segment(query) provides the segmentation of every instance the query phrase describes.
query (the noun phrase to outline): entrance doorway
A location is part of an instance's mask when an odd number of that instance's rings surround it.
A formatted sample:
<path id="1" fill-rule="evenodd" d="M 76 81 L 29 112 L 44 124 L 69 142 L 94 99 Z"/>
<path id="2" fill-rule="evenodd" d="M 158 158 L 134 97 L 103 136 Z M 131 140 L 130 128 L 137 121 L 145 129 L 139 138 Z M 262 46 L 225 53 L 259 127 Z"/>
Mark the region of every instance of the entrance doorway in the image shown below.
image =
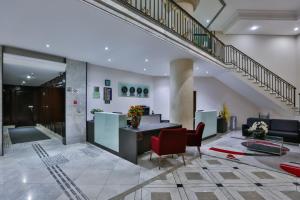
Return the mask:
<path id="1" fill-rule="evenodd" d="M 65 127 L 65 72 L 66 66 L 65 62 L 56 62 L 44 56 L 40 56 L 39 53 L 35 54 L 31 52 L 29 57 L 26 53 L 21 56 L 19 50 L 17 54 L 4 52 L 3 57 L 3 116 L 3 121 L 4 147 L 8 148 L 12 145 L 27 142 L 50 139 L 54 137 L 64 137 Z"/>

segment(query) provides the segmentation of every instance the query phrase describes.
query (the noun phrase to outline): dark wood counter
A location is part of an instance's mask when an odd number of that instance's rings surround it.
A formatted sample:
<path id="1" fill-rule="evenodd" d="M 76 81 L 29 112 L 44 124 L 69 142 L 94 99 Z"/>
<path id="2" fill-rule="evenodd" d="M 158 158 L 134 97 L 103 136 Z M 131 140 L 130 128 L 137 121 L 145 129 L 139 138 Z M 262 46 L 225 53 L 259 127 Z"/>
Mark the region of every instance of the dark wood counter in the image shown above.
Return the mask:
<path id="1" fill-rule="evenodd" d="M 158 123 L 156 124 L 141 124 L 141 126 L 140 127 L 136 129 L 127 127 L 128 128 L 120 128 L 119 131 L 119 156 L 133 163 L 137 164 L 138 155 L 142 154 L 148 151 L 150 151 L 151 147 L 151 137 L 153 136 L 157 136 L 159 133 L 161 129 L 170 128 L 181 128 L 182 126 L 178 124 L 166 123 Z"/>

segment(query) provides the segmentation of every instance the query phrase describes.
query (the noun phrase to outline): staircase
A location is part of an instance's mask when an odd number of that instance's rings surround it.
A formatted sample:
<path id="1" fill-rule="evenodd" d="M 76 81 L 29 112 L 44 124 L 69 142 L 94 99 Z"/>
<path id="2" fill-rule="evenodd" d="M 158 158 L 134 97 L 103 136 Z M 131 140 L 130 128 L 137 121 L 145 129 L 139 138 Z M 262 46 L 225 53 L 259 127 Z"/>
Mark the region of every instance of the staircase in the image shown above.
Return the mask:
<path id="1" fill-rule="evenodd" d="M 154 23 L 164 29 L 189 43 L 207 53 L 225 65 L 230 70 L 240 74 L 246 79 L 256 85 L 257 88 L 263 89 L 266 95 L 271 95 L 274 101 L 280 101 L 286 108 L 288 110 L 294 114 L 300 114 L 300 101 L 297 108 L 296 105 L 296 87 L 291 84 L 262 65 L 232 45 L 226 45 L 214 35 L 215 34 L 207 29 L 188 13 L 172 0 L 113 0 L 113 1 L 122 5 L 128 9 L 138 14 Z"/>

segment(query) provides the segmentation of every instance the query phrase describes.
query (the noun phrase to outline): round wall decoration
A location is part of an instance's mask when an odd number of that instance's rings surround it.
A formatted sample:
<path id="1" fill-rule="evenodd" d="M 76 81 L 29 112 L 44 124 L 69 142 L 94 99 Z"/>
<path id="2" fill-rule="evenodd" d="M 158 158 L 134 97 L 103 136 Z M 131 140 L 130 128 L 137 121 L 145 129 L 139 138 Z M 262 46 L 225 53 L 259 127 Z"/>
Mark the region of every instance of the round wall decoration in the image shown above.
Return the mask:
<path id="1" fill-rule="evenodd" d="M 141 89 L 143 88 L 138 87 L 137 89 L 137 93 L 140 94 L 141 94 L 143 90 Z"/>
<path id="2" fill-rule="evenodd" d="M 135 93 L 135 88 L 134 87 L 130 87 L 129 92 L 131 93 Z"/>
<path id="3" fill-rule="evenodd" d="M 143 92 L 145 94 L 143 95 L 148 95 L 149 91 L 148 88 L 144 88 Z"/>
<path id="4" fill-rule="evenodd" d="M 127 94 L 128 90 L 129 89 L 125 86 L 124 85 L 121 89 L 121 90 L 123 94 Z"/>

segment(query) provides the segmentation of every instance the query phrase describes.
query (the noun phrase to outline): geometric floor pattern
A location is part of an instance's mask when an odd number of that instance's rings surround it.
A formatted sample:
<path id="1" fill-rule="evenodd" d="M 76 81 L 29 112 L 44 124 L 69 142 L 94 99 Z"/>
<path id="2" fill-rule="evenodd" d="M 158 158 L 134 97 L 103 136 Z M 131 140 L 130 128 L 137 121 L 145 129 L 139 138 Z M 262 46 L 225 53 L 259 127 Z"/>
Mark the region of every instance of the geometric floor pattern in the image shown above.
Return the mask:
<path id="1" fill-rule="evenodd" d="M 120 195 L 115 199 L 136 200 L 220 200 L 300 200 L 300 179 L 286 174 L 259 168 L 231 161 L 207 156 L 203 155 L 201 159 L 197 158 L 190 163 L 171 172 L 160 176 L 156 178 L 150 183 L 128 194 L 124 194 Z M 122 195 L 126 197 L 122 199 Z"/>
<path id="2" fill-rule="evenodd" d="M 187 165 L 183 167 L 181 158 L 171 157 L 162 160 L 162 168 L 158 170 L 158 160 L 155 154 L 151 162 L 147 154 L 139 158 L 138 165 L 133 164 L 99 148 L 87 143 L 68 145 L 62 145 L 61 140 L 52 137 L 52 139 L 29 143 L 22 143 L 9 146 L 4 156 L 0 158 L 0 200 L 71 200 L 75 199 L 102 200 L 112 199 L 133 200 L 216 200 L 220 199 L 241 200 L 299 200 L 300 180 L 296 177 L 227 160 L 203 155 L 201 159 L 197 156 L 197 149 L 188 147 L 186 155 Z M 207 143 L 211 141 L 203 141 Z"/>

